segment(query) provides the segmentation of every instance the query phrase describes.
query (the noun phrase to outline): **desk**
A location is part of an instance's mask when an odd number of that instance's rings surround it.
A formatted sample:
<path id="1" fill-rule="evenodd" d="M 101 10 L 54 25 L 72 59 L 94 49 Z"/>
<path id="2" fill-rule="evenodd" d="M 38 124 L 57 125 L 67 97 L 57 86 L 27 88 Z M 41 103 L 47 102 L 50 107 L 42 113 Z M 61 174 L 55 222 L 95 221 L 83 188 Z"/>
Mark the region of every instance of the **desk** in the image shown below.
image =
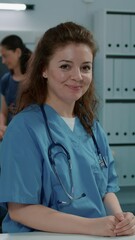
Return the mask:
<path id="1" fill-rule="evenodd" d="M 24 233 L 6 234 L 0 234 L 0 240 L 115 240 L 135 240 L 135 236 L 131 236 L 125 237 L 126 236 L 120 237 L 100 237 L 84 235 L 63 234 L 53 233 L 34 232 L 33 232 L 31 233 Z"/>

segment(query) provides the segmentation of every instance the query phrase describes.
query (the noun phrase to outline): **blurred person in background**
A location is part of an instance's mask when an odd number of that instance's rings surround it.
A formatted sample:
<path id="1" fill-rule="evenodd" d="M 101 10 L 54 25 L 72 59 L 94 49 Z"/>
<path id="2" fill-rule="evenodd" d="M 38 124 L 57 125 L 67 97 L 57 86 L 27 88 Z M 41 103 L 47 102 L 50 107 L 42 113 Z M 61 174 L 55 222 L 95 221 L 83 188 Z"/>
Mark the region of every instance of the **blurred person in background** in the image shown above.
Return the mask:
<path id="1" fill-rule="evenodd" d="M 22 83 L 25 79 L 25 75 L 28 61 L 31 55 L 31 50 L 28 49 L 25 45 L 20 37 L 16 35 L 11 35 L 7 36 L 1 41 L 0 46 L 0 51 L 2 59 L 2 63 L 10 70 L 1 77 L 0 82 L 0 99 L 1 103 L 0 112 L 0 140 L 2 140 L 7 126 L 9 122 L 10 122 L 14 115 L 16 107 L 16 101 L 18 89 L 20 87 L 20 83 Z"/>

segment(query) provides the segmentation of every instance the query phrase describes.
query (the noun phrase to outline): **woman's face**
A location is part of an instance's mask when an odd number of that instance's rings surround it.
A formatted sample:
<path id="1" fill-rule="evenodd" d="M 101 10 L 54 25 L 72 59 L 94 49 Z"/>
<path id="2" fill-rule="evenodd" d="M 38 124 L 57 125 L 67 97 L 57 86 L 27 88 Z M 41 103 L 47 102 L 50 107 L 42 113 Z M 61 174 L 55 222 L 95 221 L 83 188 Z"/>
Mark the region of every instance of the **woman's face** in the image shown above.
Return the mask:
<path id="1" fill-rule="evenodd" d="M 21 55 L 21 51 L 18 47 L 17 49 L 13 51 L 14 50 L 9 50 L 5 48 L 7 47 L 1 46 L 0 49 L 1 54 L 2 58 L 2 63 L 6 65 L 8 69 L 13 70 L 19 65 L 19 59 Z"/>
<path id="2" fill-rule="evenodd" d="M 87 45 L 83 44 L 77 44 L 71 43 L 64 47 L 60 48 L 58 48 L 52 57 L 50 61 L 49 66 L 45 69 L 43 73 L 43 77 L 47 77 L 48 92 L 48 96 L 47 100 L 51 101 L 64 102 L 68 104 L 76 103 L 74 102 L 83 96 L 88 89 L 92 80 L 92 72 L 93 56 L 91 50 Z"/>

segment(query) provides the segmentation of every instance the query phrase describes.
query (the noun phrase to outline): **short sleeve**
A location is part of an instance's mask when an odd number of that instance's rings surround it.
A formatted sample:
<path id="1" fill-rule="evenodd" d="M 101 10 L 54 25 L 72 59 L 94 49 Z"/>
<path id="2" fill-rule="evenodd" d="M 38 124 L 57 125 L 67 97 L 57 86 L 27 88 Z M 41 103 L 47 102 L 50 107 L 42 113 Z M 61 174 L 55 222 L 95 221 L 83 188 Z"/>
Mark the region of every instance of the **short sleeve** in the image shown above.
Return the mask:
<path id="1" fill-rule="evenodd" d="M 8 127 L 2 143 L 1 150 L 1 162 L 0 185 L 0 202 L 6 203 L 9 202 L 13 202 L 25 204 L 36 204 L 40 203 L 40 199 L 42 183 L 42 158 L 35 139 L 33 134 L 30 128 L 25 120 L 20 120 L 18 115 L 11 121 Z"/>
<path id="2" fill-rule="evenodd" d="M 115 167 L 115 163 L 111 149 L 108 141 L 107 136 L 104 130 L 99 123 L 100 122 L 96 122 L 95 125 L 97 141 L 99 145 L 100 150 L 103 156 L 105 156 L 106 162 L 107 160 L 108 172 L 107 177 L 108 179 L 106 192 L 116 192 L 120 189 L 118 185 L 118 178 Z"/>
<path id="3" fill-rule="evenodd" d="M 7 88 L 10 77 L 10 73 L 6 73 L 1 77 L 0 82 L 0 93 L 5 96 L 6 88 Z"/>

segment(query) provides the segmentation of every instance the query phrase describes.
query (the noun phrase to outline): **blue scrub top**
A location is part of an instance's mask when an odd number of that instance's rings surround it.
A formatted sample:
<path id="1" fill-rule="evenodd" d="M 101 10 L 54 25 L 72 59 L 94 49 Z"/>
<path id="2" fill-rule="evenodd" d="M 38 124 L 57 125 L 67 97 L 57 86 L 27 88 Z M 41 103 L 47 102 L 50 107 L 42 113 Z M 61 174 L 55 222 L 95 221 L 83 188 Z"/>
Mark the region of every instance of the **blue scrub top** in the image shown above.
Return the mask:
<path id="1" fill-rule="evenodd" d="M 60 211 L 62 212 L 69 213 L 88 218 L 93 218 L 102 217 L 106 215 L 103 199 L 104 195 L 109 192 L 115 192 L 119 190 L 117 183 L 117 176 L 114 167 L 114 162 L 111 151 L 108 144 L 106 136 L 98 121 L 95 121 L 93 128 L 94 134 L 102 153 L 105 158 L 107 163 L 107 167 L 100 167 L 96 148 L 91 137 L 84 129 L 78 118 L 76 116 L 74 130 L 72 131 L 61 117 L 57 113 L 54 109 L 47 105 L 44 106 L 47 116 L 49 127 L 54 140 L 59 143 L 65 146 L 70 155 L 72 164 L 72 172 L 74 188 L 74 197 L 79 197 L 83 192 L 87 195 L 80 199 L 72 201 L 69 205 L 64 206 L 58 203 L 58 201 L 64 201 L 68 202 L 69 200 L 62 188 L 52 168 L 48 158 L 48 148 L 51 143 L 39 105 L 32 105 L 15 116 L 9 125 L 3 139 L 1 150 L 0 199 L 0 201 L 5 207 L 7 202 L 12 202 L 24 204 L 41 204 Z M 69 175 L 69 170 L 67 163 L 63 154 L 54 154 L 57 172 L 67 191 L 70 193 L 71 187 Z M 8 213 L 3 223 L 3 232 L 23 232 L 32 231 L 34 230 L 11 220 Z"/>
<path id="2" fill-rule="evenodd" d="M 21 81 L 18 81 L 14 80 L 12 75 L 11 72 L 7 72 L 9 73 L 5 73 L 0 80 L 0 92 L 5 98 L 6 103 L 8 107 L 8 116 L 7 123 L 9 123 L 12 119 L 14 116 L 16 108 L 16 102 L 17 94 L 20 82 Z"/>

